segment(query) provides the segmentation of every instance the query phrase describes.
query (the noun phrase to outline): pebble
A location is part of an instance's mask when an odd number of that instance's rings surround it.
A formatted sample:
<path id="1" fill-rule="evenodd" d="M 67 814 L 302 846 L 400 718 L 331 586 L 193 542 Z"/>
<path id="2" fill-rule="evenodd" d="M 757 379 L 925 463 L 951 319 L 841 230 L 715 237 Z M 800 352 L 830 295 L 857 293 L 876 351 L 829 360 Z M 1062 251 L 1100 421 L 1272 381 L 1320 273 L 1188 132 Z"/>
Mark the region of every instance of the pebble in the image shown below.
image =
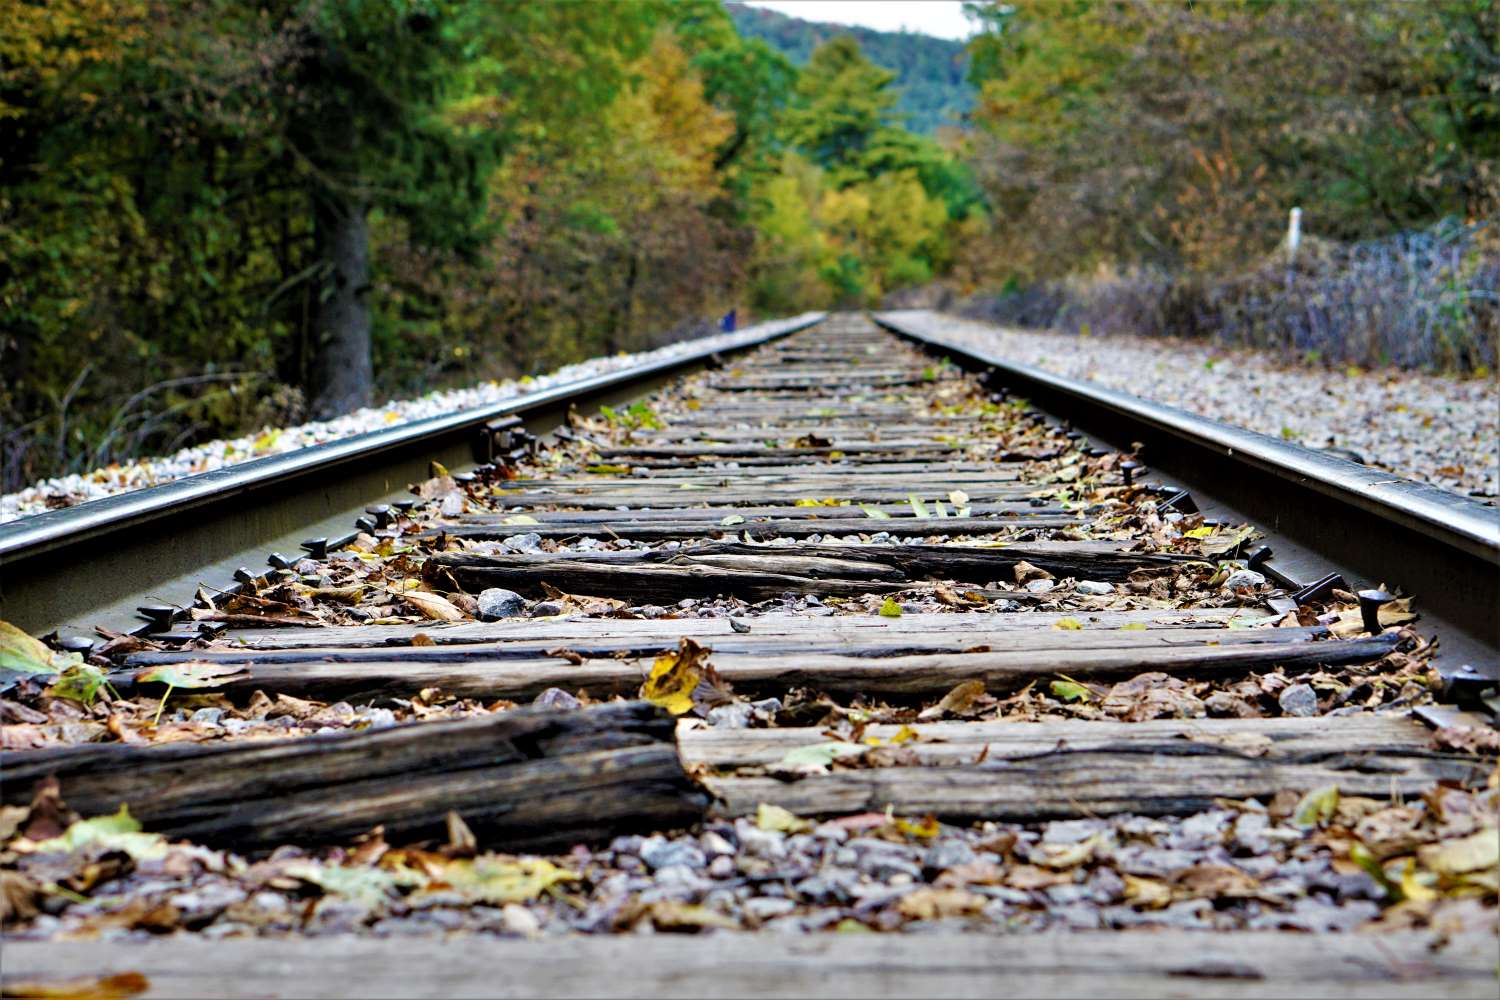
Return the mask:
<path id="1" fill-rule="evenodd" d="M 743 907 L 745 912 L 759 921 L 764 921 L 791 913 L 796 907 L 796 903 L 792 900 L 783 898 L 761 897 L 755 897 L 745 901 Z"/>
<path id="2" fill-rule="evenodd" d="M 545 690 L 534 699 L 533 705 L 537 707 L 570 710 L 582 707 L 582 702 L 575 696 L 562 689 L 553 687 Z"/>
<path id="3" fill-rule="evenodd" d="M 283 454 L 372 431 L 385 430 L 405 423 L 484 406 L 492 406 L 598 375 L 702 349 L 727 346 L 743 335 L 743 331 L 684 340 L 648 351 L 593 358 L 545 374 L 433 392 L 417 398 L 391 401 L 327 421 L 315 421 L 281 429 L 261 428 L 238 438 L 216 440 L 185 448 L 168 456 L 136 459 L 89 472 L 42 480 L 14 494 L 0 495 L 0 523 L 46 511 L 48 498 L 60 496 L 86 501 L 143 488 L 261 458 Z"/>
<path id="4" fill-rule="evenodd" d="M 1278 702 L 1283 712 L 1288 716 L 1305 717 L 1316 716 L 1318 708 L 1318 698 L 1315 691 L 1308 684 L 1296 684 L 1288 687 L 1279 694 Z"/>
<path id="5" fill-rule="evenodd" d="M 1056 581 L 1049 579 L 1034 579 L 1024 585 L 1024 589 L 1032 593 L 1046 593 L 1053 589 L 1056 585 Z"/>
<path id="6" fill-rule="evenodd" d="M 1167 404 L 1316 450 L 1332 447 L 1356 451 L 1372 466 L 1455 491 L 1493 497 L 1500 493 L 1500 470 L 1495 443 L 1500 437 L 1500 382 L 1493 378 L 1460 378 L 1394 369 L 1365 370 L 1302 365 L 1280 353 L 1165 337 L 1115 336 L 1083 338 L 1060 332 L 1006 328 L 945 315 L 941 330 L 946 337 L 998 352 L 1015 361 Z"/>
<path id="7" fill-rule="evenodd" d="M 480 592 L 477 599 L 479 611 L 479 617 L 483 622 L 521 616 L 525 610 L 526 602 L 522 596 L 510 590 L 499 588 L 489 588 Z"/>
<path id="8" fill-rule="evenodd" d="M 561 603 L 554 601 L 541 601 L 532 606 L 529 611 L 530 617 L 548 617 L 562 614 L 564 609 Z"/>
<path id="9" fill-rule="evenodd" d="M 540 551 L 541 547 L 541 536 L 533 531 L 504 539 L 501 543 L 501 547 L 507 551 L 519 553 L 530 553 Z M 581 541 L 578 547 L 584 548 Z M 585 539 L 583 541 L 595 541 L 592 539 Z"/>
<path id="10" fill-rule="evenodd" d="M 1266 577 L 1258 572 L 1246 569 L 1239 569 L 1229 574 L 1222 585 L 1223 589 L 1232 591 L 1248 587 L 1257 587 L 1266 583 Z"/>
<path id="11" fill-rule="evenodd" d="M 702 868 L 706 863 L 705 854 L 699 847 L 685 840 L 675 840 L 662 843 L 649 843 L 640 850 L 640 857 L 654 871 L 673 866 L 684 866 L 689 869 Z"/>
<path id="12" fill-rule="evenodd" d="M 1086 580 L 1076 582 L 1075 592 L 1080 594 L 1094 596 L 1103 596 L 1113 594 L 1114 590 L 1113 586 L 1105 582 Z"/>

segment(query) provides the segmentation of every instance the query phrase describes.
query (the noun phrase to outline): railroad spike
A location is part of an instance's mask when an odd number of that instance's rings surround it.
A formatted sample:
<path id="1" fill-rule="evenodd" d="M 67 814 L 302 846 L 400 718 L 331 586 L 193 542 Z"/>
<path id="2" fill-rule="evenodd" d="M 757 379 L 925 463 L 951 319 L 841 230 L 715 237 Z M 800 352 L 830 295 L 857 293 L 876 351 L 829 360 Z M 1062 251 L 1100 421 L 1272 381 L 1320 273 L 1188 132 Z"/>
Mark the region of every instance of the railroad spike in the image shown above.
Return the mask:
<path id="1" fill-rule="evenodd" d="M 1308 584 L 1290 594 L 1289 599 L 1295 602 L 1299 606 L 1314 601 L 1319 601 L 1326 597 L 1335 589 L 1348 590 L 1347 582 L 1341 574 L 1334 572 Z"/>
<path id="2" fill-rule="evenodd" d="M 326 558 L 328 553 L 328 540 L 325 536 L 300 542 L 301 547 L 311 558 L 320 560 Z"/>
<path id="3" fill-rule="evenodd" d="M 1379 610 L 1383 605 L 1396 599 L 1395 595 L 1380 589 L 1367 589 L 1359 591 L 1357 595 L 1363 624 L 1366 631 L 1373 635 L 1380 634 L 1383 630 L 1378 618 Z"/>

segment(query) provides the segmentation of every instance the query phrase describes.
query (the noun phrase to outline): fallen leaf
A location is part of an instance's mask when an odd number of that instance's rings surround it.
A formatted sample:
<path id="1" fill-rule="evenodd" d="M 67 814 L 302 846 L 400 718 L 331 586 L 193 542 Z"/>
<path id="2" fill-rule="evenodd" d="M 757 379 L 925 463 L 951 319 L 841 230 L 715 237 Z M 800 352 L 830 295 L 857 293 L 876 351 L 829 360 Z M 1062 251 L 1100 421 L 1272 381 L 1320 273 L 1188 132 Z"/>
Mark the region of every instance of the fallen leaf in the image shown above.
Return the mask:
<path id="1" fill-rule="evenodd" d="M 69 667 L 82 663 L 83 659 L 80 653 L 58 653 L 20 629 L 4 621 L 0 621 L 0 669 L 29 674 L 48 674 L 61 673 Z"/>
<path id="2" fill-rule="evenodd" d="M 523 902 L 537 898 L 554 885 L 580 878 L 576 872 L 558 866 L 543 858 L 510 858 L 500 855 L 485 855 L 475 858 L 450 861 L 435 873 L 433 881 L 419 891 L 440 891 L 444 888 L 454 889 L 472 901 L 491 903 Z"/>
<path id="3" fill-rule="evenodd" d="M 1014 565 L 1013 572 L 1016 583 L 1023 586 L 1027 583 L 1036 580 L 1049 580 L 1054 579 L 1053 575 L 1047 571 L 1023 560 L 1019 560 Z"/>
<path id="4" fill-rule="evenodd" d="M 128 971 L 100 977 L 84 977 L 39 981 L 27 981 L 11 980 L 4 983 L 2 996 L 36 998 L 40 1000 L 121 1000 L 147 991 L 150 987 L 150 980 L 140 972 Z"/>
<path id="5" fill-rule="evenodd" d="M 956 714 L 964 712 L 972 706 L 976 700 L 986 694 L 986 687 L 983 681 L 975 679 L 962 682 L 953 688 L 935 705 L 919 714 L 919 718 L 926 719 L 940 718 L 946 714 Z"/>
<path id="6" fill-rule="evenodd" d="M 407 591 L 400 596 L 417 608 L 424 618 L 437 621 L 462 621 L 468 617 L 457 607 L 445 598 L 433 593 L 418 591 Z"/>
<path id="7" fill-rule="evenodd" d="M 1500 865 L 1500 827 L 1490 826 L 1469 836 L 1424 846 L 1418 849 L 1418 858 L 1425 867 L 1441 875 L 1454 876 L 1481 870 L 1492 869 Z"/>
<path id="8" fill-rule="evenodd" d="M 1325 822 L 1333 816 L 1338 806 L 1339 798 L 1338 786 L 1330 784 L 1313 789 L 1302 796 L 1292 813 L 1291 824 L 1303 828 L 1312 828 Z"/>
<path id="9" fill-rule="evenodd" d="M 1069 617 L 1064 617 L 1055 622 L 1052 627 L 1059 630 L 1082 630 L 1084 625 L 1075 618 Z"/>
<path id="10" fill-rule="evenodd" d="M 1172 891 L 1165 883 L 1152 879 L 1122 874 L 1125 886 L 1124 897 L 1134 905 L 1147 909 L 1160 909 L 1170 904 L 1172 900 Z"/>
<path id="11" fill-rule="evenodd" d="M 103 669 L 88 663 L 81 662 L 66 668 L 52 685 L 47 688 L 46 693 L 50 697 L 67 699 L 79 702 L 87 706 L 92 704 L 98 692 L 107 682 Z"/>
<path id="12" fill-rule="evenodd" d="M 778 763 L 780 767 L 791 769 L 809 767 L 826 769 L 834 760 L 864 754 L 867 748 L 858 744 L 839 741 L 828 742 L 798 747 L 787 752 Z"/>
<path id="13" fill-rule="evenodd" d="M 900 604 L 891 597 L 887 597 L 879 609 L 878 614 L 885 617 L 900 617 L 903 613 Z"/>
<path id="14" fill-rule="evenodd" d="M 911 820 L 897 817 L 894 822 L 895 828 L 900 832 L 908 836 L 923 839 L 930 839 L 936 837 L 942 831 L 936 816 L 928 815 L 916 820 Z"/>
<path id="15" fill-rule="evenodd" d="M 745 518 L 741 515 L 735 514 L 725 516 L 719 521 L 720 525 L 725 526 L 731 526 L 741 524 L 745 522 Z"/>
<path id="16" fill-rule="evenodd" d="M 931 515 L 923 501 L 914 496 L 909 496 L 908 500 L 915 517 L 921 519 L 929 519 Z"/>
<path id="17" fill-rule="evenodd" d="M 757 808 L 756 824 L 759 829 L 767 831 L 793 833 L 808 832 L 815 825 L 810 821 L 800 818 L 785 808 L 767 803 L 760 803 Z"/>
<path id="18" fill-rule="evenodd" d="M 1052 695 L 1065 702 L 1084 701 L 1091 700 L 1092 692 L 1084 685 L 1075 681 L 1065 679 L 1052 681 L 1049 686 Z"/>
<path id="19" fill-rule="evenodd" d="M 96 845 L 112 850 L 122 851 L 139 861 L 159 859 L 165 856 L 168 845 L 162 835 L 143 833 L 141 825 L 130 813 L 127 805 L 122 803 L 117 813 L 74 822 L 60 836 L 40 841 L 18 841 L 12 844 L 12 849 L 20 853 L 69 853 L 87 845 Z"/>
<path id="20" fill-rule="evenodd" d="M 703 662 L 711 650 L 683 636 L 677 650 L 659 655 L 655 660 L 649 674 L 640 691 L 641 697 L 658 705 L 675 715 L 682 715 L 694 709 L 694 694 L 703 676 Z"/>
<path id="21" fill-rule="evenodd" d="M 952 917 L 980 913 L 987 901 L 986 897 L 957 887 L 945 888 L 924 886 L 904 895 L 898 904 L 898 910 L 905 917 L 915 920 L 932 920 L 945 917 Z"/>
<path id="22" fill-rule="evenodd" d="M 143 669 L 133 674 L 134 683 L 161 683 L 173 687 L 200 689 L 217 687 L 233 678 L 243 676 L 249 673 L 248 667 L 237 664 L 220 664 L 196 661 L 168 664 Z"/>
<path id="23" fill-rule="evenodd" d="M 890 519 L 891 515 L 888 513 L 866 504 L 861 504 L 860 507 L 869 518 L 881 520 Z"/>

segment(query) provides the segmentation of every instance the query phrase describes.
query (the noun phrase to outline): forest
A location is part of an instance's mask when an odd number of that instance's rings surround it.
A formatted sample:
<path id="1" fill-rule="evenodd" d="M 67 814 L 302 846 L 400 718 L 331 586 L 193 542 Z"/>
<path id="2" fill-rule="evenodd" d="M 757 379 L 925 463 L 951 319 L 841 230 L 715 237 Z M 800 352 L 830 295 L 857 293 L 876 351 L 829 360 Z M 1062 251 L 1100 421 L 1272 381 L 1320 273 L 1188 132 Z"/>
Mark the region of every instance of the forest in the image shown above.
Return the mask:
<path id="1" fill-rule="evenodd" d="M 1500 183 L 1500 12 L 1493 0 L 1421 4 L 1036 2 L 970 5 L 980 30 L 967 49 L 975 104 L 960 128 L 933 137 L 902 112 L 897 78 L 849 33 L 832 33 L 800 61 L 745 33 L 717 0 L 546 3 L 437 0 L 7 0 L 0 40 L 0 489 L 270 424 L 334 416 L 374 401 L 482 379 L 512 376 L 701 332 L 733 308 L 743 317 L 927 298 L 975 315 L 1066 329 L 1195 335 L 1291 348 L 1313 356 L 1473 370 L 1494 366 L 1500 262 L 1494 220 Z M 1281 244 L 1289 208 L 1301 207 L 1308 235 L 1294 258 Z"/>
<path id="2" fill-rule="evenodd" d="M 849 35 L 856 40 L 867 57 L 878 66 L 895 72 L 898 97 L 896 108 L 902 124 L 915 133 L 934 135 L 939 128 L 960 126 L 974 105 L 975 89 L 969 79 L 966 47 L 964 42 L 906 32 L 889 32 L 856 26 L 808 21 L 771 10 L 728 2 L 727 7 L 738 31 L 746 37 L 762 39 L 797 65 L 804 65 L 819 46 L 838 35 Z"/>

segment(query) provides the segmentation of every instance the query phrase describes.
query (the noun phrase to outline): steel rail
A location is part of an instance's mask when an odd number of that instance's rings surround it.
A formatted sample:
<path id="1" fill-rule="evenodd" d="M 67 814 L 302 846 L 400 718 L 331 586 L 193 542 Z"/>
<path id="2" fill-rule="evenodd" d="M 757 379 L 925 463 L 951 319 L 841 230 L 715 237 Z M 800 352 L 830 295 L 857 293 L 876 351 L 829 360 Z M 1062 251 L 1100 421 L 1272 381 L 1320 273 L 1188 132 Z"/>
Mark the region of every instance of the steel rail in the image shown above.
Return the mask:
<path id="1" fill-rule="evenodd" d="M 1191 491 L 1201 506 L 1206 501 L 1270 530 L 1279 568 L 1300 570 L 1304 580 L 1330 566 L 1353 579 L 1403 586 L 1445 626 L 1446 670 L 1459 671 L 1465 665 L 1495 677 L 1500 671 L 1500 509 L 1474 499 L 1078 379 L 1062 376 L 1005 358 L 996 350 L 976 347 L 947 329 L 951 321 L 929 310 L 874 313 L 877 324 L 971 370 L 990 372 L 991 383 L 1002 385 L 1114 447 L 1127 451 L 1141 442 L 1143 462 Z"/>
<path id="2" fill-rule="evenodd" d="M 749 327 L 733 338 L 641 364 L 569 382 L 485 406 L 419 420 L 35 515 L 0 525 L 0 618 L 34 631 L 81 623 L 82 615 L 141 598 L 196 567 L 239 557 L 258 546 L 282 543 L 290 531 L 310 533 L 333 522 L 347 528 L 363 507 L 401 489 L 433 459 L 463 459 L 474 437 L 487 424 L 512 416 L 528 423 L 549 417 L 554 427 L 570 406 L 638 396 L 653 384 L 711 361 L 716 356 L 744 351 L 820 322 L 825 313 L 812 312 Z M 293 505 L 296 510 L 269 514 L 263 508 L 282 506 L 302 492 L 310 494 L 309 502 Z M 110 621 L 116 628 L 124 625 L 117 607 Z M 110 579 L 120 573 L 130 576 L 128 583 Z"/>

